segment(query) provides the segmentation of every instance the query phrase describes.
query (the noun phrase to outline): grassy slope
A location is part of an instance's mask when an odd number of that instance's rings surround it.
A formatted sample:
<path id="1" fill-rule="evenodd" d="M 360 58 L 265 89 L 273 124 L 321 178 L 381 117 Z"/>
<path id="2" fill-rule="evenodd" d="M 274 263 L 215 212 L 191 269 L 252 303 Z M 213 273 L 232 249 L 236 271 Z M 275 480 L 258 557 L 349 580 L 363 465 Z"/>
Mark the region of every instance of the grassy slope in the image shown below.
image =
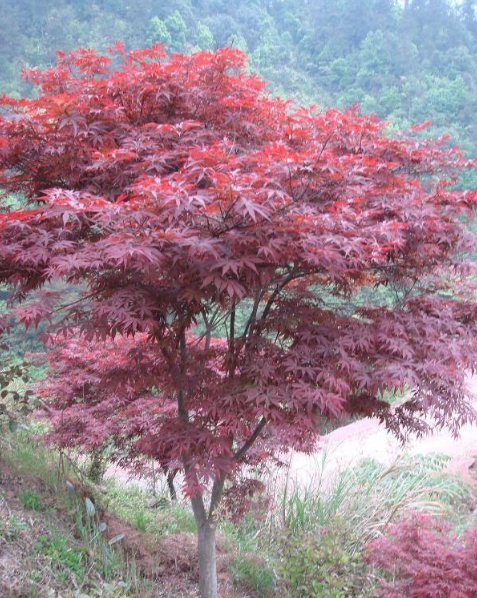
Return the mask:
<path id="1" fill-rule="evenodd" d="M 193 517 L 186 503 L 171 505 L 165 497 L 156 497 L 135 487 L 109 482 L 100 486 L 88 486 L 81 471 L 31 439 L 24 430 L 3 439 L 0 463 L 0 594 L 3 598 L 54 598 L 58 591 L 62 598 L 196 598 L 197 571 Z M 354 469 L 344 471 L 331 483 L 325 483 L 325 472 L 312 487 L 292 490 L 276 483 L 268 481 L 276 494 L 269 493 L 273 507 L 266 517 L 259 517 L 260 505 L 237 524 L 222 522 L 218 544 L 219 575 L 223 598 L 306 596 L 290 586 L 290 579 L 311 574 L 319 581 L 316 592 L 322 597 L 353 596 L 364 598 L 372 595 L 375 576 L 362 562 L 362 549 L 368 539 L 382 532 L 387 522 L 410 508 L 430 510 L 452 519 L 459 528 L 475 523 L 468 514 L 475 500 L 468 488 L 458 480 L 443 473 L 445 457 L 421 458 L 389 469 L 369 461 Z M 73 480 L 69 492 L 65 479 Z M 95 501 L 94 512 L 89 497 Z M 63 470 L 59 477 L 59 464 Z"/>

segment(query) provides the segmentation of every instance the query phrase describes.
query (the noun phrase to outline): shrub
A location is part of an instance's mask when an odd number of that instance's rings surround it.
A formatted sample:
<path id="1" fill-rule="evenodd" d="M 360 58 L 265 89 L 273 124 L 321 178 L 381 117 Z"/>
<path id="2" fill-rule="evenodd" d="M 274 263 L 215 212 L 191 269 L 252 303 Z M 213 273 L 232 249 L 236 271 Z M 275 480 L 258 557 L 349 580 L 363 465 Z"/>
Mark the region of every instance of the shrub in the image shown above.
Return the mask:
<path id="1" fill-rule="evenodd" d="M 370 543 L 368 550 L 367 560 L 381 570 L 385 574 L 377 595 L 386 598 L 469 598 L 477 596 L 477 527 L 471 528 L 462 537 L 452 533 L 449 524 L 426 515 L 414 513 L 408 519 L 402 520 L 389 527 L 387 535 Z"/>
<path id="2" fill-rule="evenodd" d="M 294 598 L 346 598 L 350 596 L 374 596 L 371 581 L 368 577 L 366 564 L 359 553 L 351 553 L 344 533 L 339 529 L 328 530 L 324 528 L 319 533 L 309 534 L 294 534 L 285 542 L 280 570 L 285 597 Z"/>

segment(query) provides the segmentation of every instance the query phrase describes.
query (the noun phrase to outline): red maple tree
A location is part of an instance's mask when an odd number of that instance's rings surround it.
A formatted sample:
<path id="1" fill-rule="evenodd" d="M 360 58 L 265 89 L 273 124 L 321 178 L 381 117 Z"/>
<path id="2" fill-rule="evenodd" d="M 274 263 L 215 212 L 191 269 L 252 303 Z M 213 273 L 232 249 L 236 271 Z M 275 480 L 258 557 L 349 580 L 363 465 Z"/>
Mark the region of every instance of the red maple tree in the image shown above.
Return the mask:
<path id="1" fill-rule="evenodd" d="M 421 513 L 411 513 L 407 519 L 401 520 L 389 527 L 385 536 L 370 543 L 367 548 L 367 561 L 387 574 L 382 580 L 377 594 L 382 598 L 471 598 L 477 595 L 477 527 L 470 528 L 460 537 L 453 533 L 449 524 Z"/>
<path id="2" fill-rule="evenodd" d="M 160 47 L 127 52 L 118 44 L 106 57 L 87 49 L 59 55 L 57 67 L 27 73 L 26 77 L 40 88 L 37 99 L 0 99 L 0 189 L 27 197 L 28 208 L 0 214 L 0 281 L 12 285 L 16 316 L 27 326 L 56 315 L 53 333 L 80 337 L 63 351 L 57 373 L 76 371 L 80 377 L 61 375 L 56 382 L 67 398 L 59 408 L 85 418 L 92 445 L 104 437 L 110 421 L 137 452 L 156 456 L 165 464 L 182 469 L 198 527 L 201 596 L 216 597 L 215 546 L 216 511 L 227 480 L 235 477 L 243 464 L 291 449 L 312 450 L 323 420 L 348 414 L 374 414 L 402 437 L 411 429 L 423 433 L 432 425 L 458 427 L 473 416 L 466 394 L 465 372 L 475 368 L 477 306 L 467 279 L 472 267 L 465 259 L 476 243 L 465 227 L 477 204 L 476 193 L 454 189 L 461 169 L 471 165 L 456 148 L 446 149 L 445 140 L 425 141 L 385 136 L 384 123 L 353 111 L 304 109 L 265 94 L 263 81 L 244 73 L 244 55 L 235 49 L 167 56 Z M 385 391 L 412 388 L 410 399 L 393 410 L 380 398 Z M 78 286 L 79 299 L 69 303 L 49 284 L 57 279 Z M 81 402 L 75 391 L 83 384 L 85 397 L 93 380 L 102 400 Z"/>

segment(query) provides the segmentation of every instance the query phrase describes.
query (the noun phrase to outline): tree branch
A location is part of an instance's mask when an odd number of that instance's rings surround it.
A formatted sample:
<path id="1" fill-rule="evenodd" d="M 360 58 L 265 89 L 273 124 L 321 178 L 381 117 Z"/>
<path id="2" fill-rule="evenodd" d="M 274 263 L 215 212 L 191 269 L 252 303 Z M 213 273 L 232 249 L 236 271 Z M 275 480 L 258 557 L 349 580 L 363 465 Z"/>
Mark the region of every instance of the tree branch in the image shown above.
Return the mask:
<path id="1" fill-rule="evenodd" d="M 236 362 L 235 349 L 235 321 L 236 311 L 235 302 L 234 302 L 230 317 L 230 329 L 229 348 L 230 364 L 229 375 L 231 379 L 234 375 Z"/>
<path id="2" fill-rule="evenodd" d="M 243 339 L 247 338 L 248 330 L 252 328 L 256 318 L 256 316 L 262 295 L 262 289 L 257 290 L 251 314 L 247 322 L 243 333 L 240 338 Z"/>
<path id="3" fill-rule="evenodd" d="M 242 447 L 234 453 L 234 460 L 239 461 L 248 451 L 257 439 L 265 426 L 267 422 L 263 416 L 262 418 L 252 434 Z"/>
<path id="4" fill-rule="evenodd" d="M 182 421 L 186 423 L 189 421 L 189 416 L 186 404 L 186 398 L 185 393 L 183 389 L 180 389 L 177 394 L 178 408 L 179 416 Z M 186 330 L 182 329 L 179 336 L 180 352 L 181 361 L 180 370 L 181 377 L 184 375 L 186 367 L 187 353 L 186 341 L 185 336 L 185 331 Z"/>
<path id="5" fill-rule="evenodd" d="M 225 474 L 221 474 L 214 482 L 212 490 L 208 516 L 209 520 L 213 516 L 214 512 L 218 505 L 221 499 L 226 478 Z"/>
<path id="6" fill-rule="evenodd" d="M 302 273 L 290 273 L 281 283 L 277 285 L 277 286 L 268 300 L 260 319 L 260 323 L 267 317 L 270 310 L 275 300 L 278 295 L 284 288 L 288 283 L 295 279 L 299 278 L 305 274 Z"/>

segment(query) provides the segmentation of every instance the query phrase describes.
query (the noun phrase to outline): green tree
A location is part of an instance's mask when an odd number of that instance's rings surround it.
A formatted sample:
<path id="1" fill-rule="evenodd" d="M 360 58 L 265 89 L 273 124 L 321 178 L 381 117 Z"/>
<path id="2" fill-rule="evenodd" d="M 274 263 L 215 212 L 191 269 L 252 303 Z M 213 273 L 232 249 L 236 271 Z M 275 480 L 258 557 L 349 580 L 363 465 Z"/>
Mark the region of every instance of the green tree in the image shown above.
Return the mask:
<path id="1" fill-rule="evenodd" d="M 200 49 L 206 50 L 210 50 L 214 49 L 215 41 L 212 33 L 209 27 L 203 23 L 199 22 L 197 26 L 197 44 Z"/>
<path id="2" fill-rule="evenodd" d="M 241 34 L 237 33 L 238 34 L 232 34 L 228 39 L 226 45 L 234 48 L 239 49 L 247 53 L 248 51 L 247 41 L 246 40 Z"/>
<path id="3" fill-rule="evenodd" d="M 187 26 L 180 12 L 176 10 L 171 15 L 166 18 L 165 23 L 167 29 L 170 33 L 171 38 L 170 47 L 172 51 L 184 52 L 187 48 Z"/>
<path id="4" fill-rule="evenodd" d="M 159 18 L 160 17 L 155 16 L 149 21 L 148 36 L 147 41 L 151 44 L 161 43 L 168 47 L 171 44 L 172 40 L 171 34 L 170 34 L 164 21 Z"/>

